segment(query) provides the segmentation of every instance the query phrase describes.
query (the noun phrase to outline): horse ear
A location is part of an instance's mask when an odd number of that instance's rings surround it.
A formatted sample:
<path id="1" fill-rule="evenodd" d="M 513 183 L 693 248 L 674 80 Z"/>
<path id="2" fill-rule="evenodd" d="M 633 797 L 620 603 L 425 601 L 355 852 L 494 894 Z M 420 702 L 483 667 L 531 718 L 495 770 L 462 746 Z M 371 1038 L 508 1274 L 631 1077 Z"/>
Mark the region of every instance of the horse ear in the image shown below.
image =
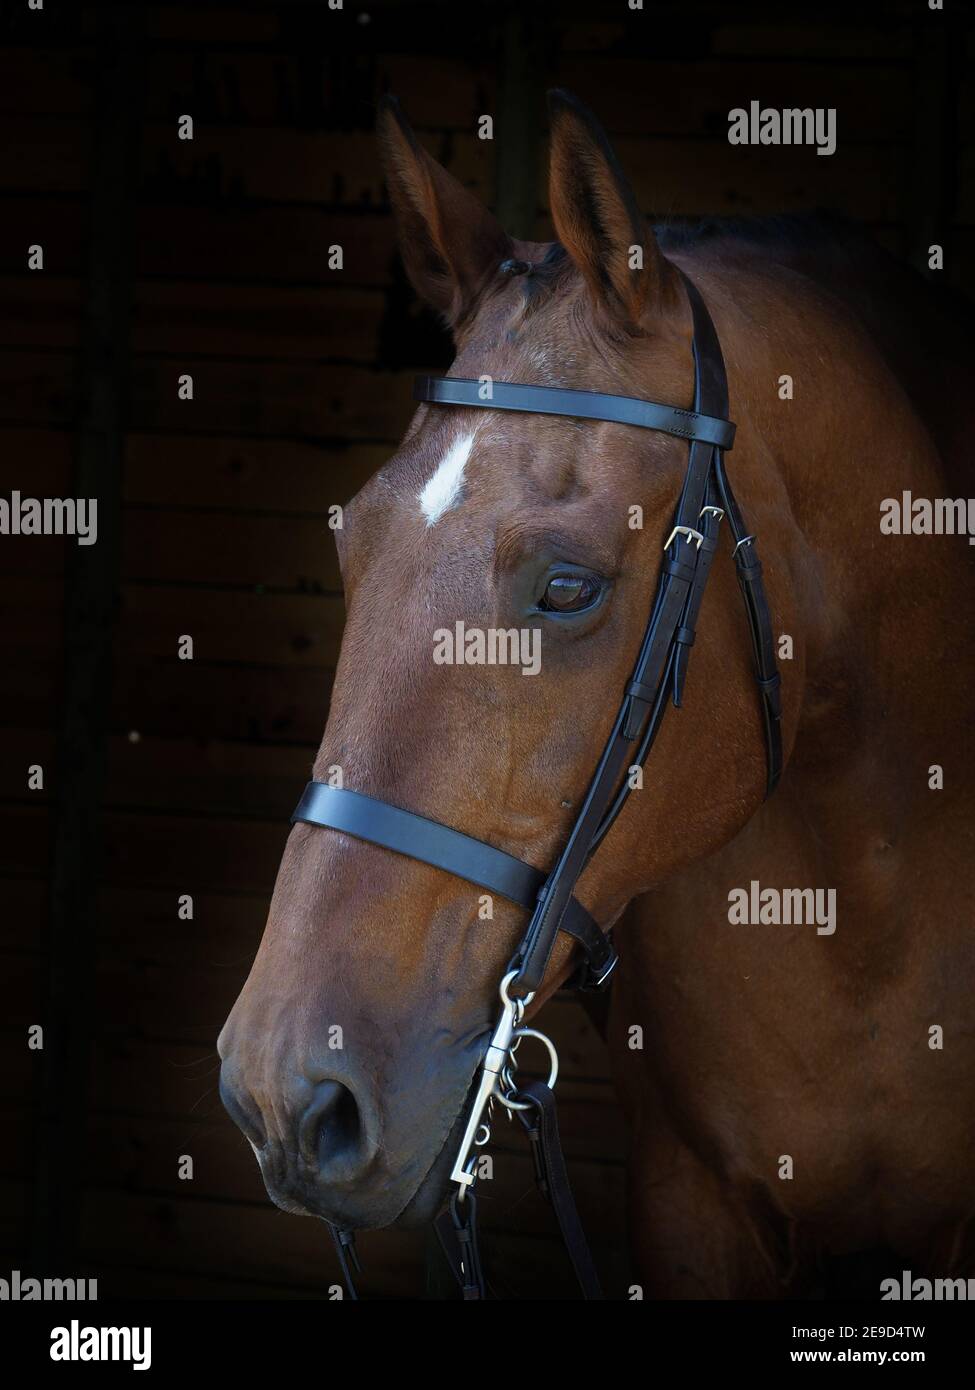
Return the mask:
<path id="1" fill-rule="evenodd" d="M 489 278 L 512 253 L 511 241 L 489 210 L 421 147 L 394 97 L 387 96 L 380 105 L 377 130 L 390 200 L 395 214 L 402 257 L 410 280 L 419 295 L 454 327 L 469 314 Z"/>
<path id="2" fill-rule="evenodd" d="M 674 293 L 677 273 L 660 252 L 651 229 L 641 213 L 635 195 L 617 161 L 604 130 L 584 105 L 566 91 L 554 90 L 548 93 L 551 130 L 550 207 L 556 234 L 596 297 L 618 318 L 622 316 L 631 328 L 640 325 L 646 314 Z"/>

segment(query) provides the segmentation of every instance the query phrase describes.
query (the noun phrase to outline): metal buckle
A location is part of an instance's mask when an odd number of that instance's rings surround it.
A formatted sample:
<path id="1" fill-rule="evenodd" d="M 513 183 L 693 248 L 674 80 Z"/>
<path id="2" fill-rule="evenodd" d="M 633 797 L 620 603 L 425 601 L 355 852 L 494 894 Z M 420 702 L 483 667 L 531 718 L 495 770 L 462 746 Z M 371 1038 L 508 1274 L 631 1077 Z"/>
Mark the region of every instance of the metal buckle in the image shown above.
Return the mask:
<path id="1" fill-rule="evenodd" d="M 599 989 L 609 978 L 616 968 L 619 962 L 619 956 L 614 952 L 612 958 L 606 968 L 603 972 L 590 988 L 594 989 Z"/>
<path id="2" fill-rule="evenodd" d="M 737 555 L 738 550 L 744 545 L 752 542 L 756 539 L 755 535 L 751 534 L 741 539 L 735 546 L 733 552 L 733 556 Z"/>
<path id="3" fill-rule="evenodd" d="M 724 517 L 725 513 L 723 509 L 719 507 L 711 505 L 706 505 L 701 510 L 698 517 L 702 517 L 707 514 L 711 514 L 716 518 L 718 522 Z"/>
<path id="4" fill-rule="evenodd" d="M 663 547 L 665 553 L 669 548 L 677 535 L 682 534 L 687 538 L 685 543 L 689 543 L 693 540 L 696 544 L 696 548 L 699 549 L 705 538 L 702 533 L 688 526 L 680 525 L 676 525 L 673 529 Z"/>

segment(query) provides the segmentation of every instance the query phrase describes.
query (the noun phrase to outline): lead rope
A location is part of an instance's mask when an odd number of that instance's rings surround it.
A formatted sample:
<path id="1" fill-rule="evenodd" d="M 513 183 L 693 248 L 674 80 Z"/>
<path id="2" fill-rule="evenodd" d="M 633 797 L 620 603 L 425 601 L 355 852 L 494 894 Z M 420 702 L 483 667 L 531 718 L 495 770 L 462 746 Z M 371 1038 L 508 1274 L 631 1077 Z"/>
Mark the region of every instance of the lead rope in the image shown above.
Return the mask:
<path id="1" fill-rule="evenodd" d="M 335 1246 L 347 1295 L 351 1301 L 359 1301 L 358 1295 L 352 1275 L 352 1266 L 359 1275 L 361 1268 L 355 1242 L 355 1232 L 342 1229 L 330 1223 L 326 1222 Z"/>
<path id="2" fill-rule="evenodd" d="M 593 1301 L 602 1301 L 604 1297 L 595 1266 L 572 1192 L 559 1133 L 554 1092 L 543 1081 L 526 1082 L 515 1094 L 526 1107 L 519 1112 L 519 1118 L 529 1138 L 536 1185 L 554 1211 L 565 1247 L 584 1298 Z M 435 1221 L 435 1230 L 443 1252 L 466 1301 L 486 1298 L 486 1288 L 478 1244 L 476 1198 L 469 1188 L 462 1198 L 459 1192 L 451 1198 L 448 1210 L 441 1213 Z"/>
<path id="3" fill-rule="evenodd" d="M 480 1254 L 477 1223 L 477 1200 L 472 1190 L 468 1190 L 463 1196 L 458 1192 L 451 1197 L 448 1208 L 440 1213 L 434 1223 L 434 1229 L 451 1270 L 459 1286 L 464 1301 L 484 1300 L 488 1294 Z"/>
<path id="4" fill-rule="evenodd" d="M 564 1244 L 585 1300 L 601 1301 L 604 1297 L 589 1247 L 571 1189 L 558 1129 L 556 1103 L 553 1091 L 541 1081 L 530 1081 L 520 1088 L 518 1095 L 531 1103 L 532 1111 L 521 1111 L 519 1117 L 529 1137 L 538 1188 L 547 1199 L 555 1212 Z"/>
<path id="5" fill-rule="evenodd" d="M 480 1257 L 476 1219 L 476 1199 L 471 1191 L 462 1204 L 456 1194 L 451 1200 L 448 1211 L 442 1212 L 434 1224 L 436 1233 L 465 1300 L 485 1298 L 485 1285 Z M 354 1231 L 343 1230 L 330 1223 L 326 1223 L 334 1243 L 347 1296 L 350 1301 L 360 1301 L 352 1271 L 361 1274 L 361 1266 L 356 1248 Z"/>

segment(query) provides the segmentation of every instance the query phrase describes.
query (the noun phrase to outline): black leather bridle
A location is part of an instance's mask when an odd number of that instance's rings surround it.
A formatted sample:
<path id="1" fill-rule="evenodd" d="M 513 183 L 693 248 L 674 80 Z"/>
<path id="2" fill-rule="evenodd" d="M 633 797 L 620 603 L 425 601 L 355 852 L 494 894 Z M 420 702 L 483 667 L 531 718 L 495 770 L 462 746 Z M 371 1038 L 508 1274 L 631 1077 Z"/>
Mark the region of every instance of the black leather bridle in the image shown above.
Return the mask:
<path id="1" fill-rule="evenodd" d="M 688 465 L 669 535 L 650 616 L 610 734 L 560 856 L 548 875 L 488 844 L 422 816 L 355 791 L 318 782 L 307 785 L 292 819 L 346 833 L 456 875 L 520 905 L 532 915 L 501 986 L 502 1013 L 482 1064 L 478 1087 L 452 1178 L 459 1187 L 437 1228 L 467 1298 L 484 1296 L 474 1221 L 476 1152 L 491 1134 L 485 1117 L 496 1100 L 520 1115 L 532 1139 L 540 1185 L 552 1200 L 586 1298 L 602 1297 L 564 1174 L 552 1094 L 558 1064 L 550 1041 L 521 1025 L 525 1007 L 543 981 L 559 930 L 571 935 L 581 948 L 584 961 L 572 984 L 581 989 L 598 989 L 606 983 L 618 959 L 609 938 L 573 894 L 577 881 L 617 817 L 630 792 L 629 769 L 644 762 L 656 737 L 669 696 L 679 708 L 689 656 L 722 516 L 727 517 L 734 540 L 734 560 L 750 626 L 766 747 L 766 796 L 777 785 L 782 765 L 780 690 L 771 622 L 753 535 L 748 534 L 724 468 L 723 454 L 732 447 L 736 428 L 728 419 L 727 377 L 720 344 L 708 310 L 692 281 L 681 273 L 693 316 L 694 407 L 690 410 L 618 395 L 507 383 L 445 377 L 419 377 L 414 386 L 414 399 L 432 404 L 548 414 L 607 421 L 668 433 L 689 440 Z M 515 1048 L 528 1035 L 548 1045 L 553 1062 L 548 1083 L 515 1084 Z M 345 1269 L 348 1234 L 340 1233 L 340 1251 Z"/>

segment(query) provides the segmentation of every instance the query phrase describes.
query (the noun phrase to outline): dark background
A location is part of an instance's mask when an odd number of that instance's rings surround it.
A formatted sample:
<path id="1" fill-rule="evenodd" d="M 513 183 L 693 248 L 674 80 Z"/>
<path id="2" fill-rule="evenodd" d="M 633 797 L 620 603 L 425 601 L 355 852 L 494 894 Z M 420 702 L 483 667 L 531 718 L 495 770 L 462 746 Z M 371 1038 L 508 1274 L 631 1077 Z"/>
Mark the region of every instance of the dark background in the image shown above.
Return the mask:
<path id="1" fill-rule="evenodd" d="M 4 1005 L 0 1030 L 0 1271 L 99 1275 L 101 1296 L 319 1296 L 336 1271 L 323 1226 L 278 1213 L 266 1199 L 251 1151 L 219 1107 L 214 1043 L 258 942 L 289 817 L 322 732 L 342 624 L 342 602 L 327 507 L 346 500 L 390 454 L 409 417 L 409 375 L 448 362 L 449 344 L 403 283 L 371 131 L 378 96 L 393 89 L 429 150 L 496 208 L 512 233 L 546 238 L 544 89 L 573 89 L 603 120 L 648 215 L 740 214 L 832 208 L 865 225 L 884 247 L 922 267 L 930 241 L 946 246 L 942 283 L 975 294 L 973 40 L 949 0 L 942 15 L 917 2 L 770 5 L 577 3 L 353 3 L 111 5 L 4 2 L 0 33 L 0 332 L 0 492 L 99 498 L 99 544 L 86 550 L 56 538 L 0 539 L 3 686 L 0 714 L 0 951 Z M 559 1110 L 582 1214 L 610 1283 L 624 1279 L 622 1129 L 600 1040 L 574 1002 L 557 999 L 545 1014 L 563 1057 Z M 519 1297 L 569 1291 L 564 1259 L 516 1138 L 503 1133 L 486 1212 L 493 1269 Z M 768 106 L 837 107 L 838 152 L 727 144 L 727 112 L 755 98 Z M 362 1239 L 367 1293 L 406 1297 L 423 1289 L 424 1236 L 382 1232 Z M 27 1051 L 27 1027 L 45 1025 L 44 1052 Z M 495 142 L 476 139 L 478 116 L 495 117 Z M 27 272 L 29 244 L 44 246 L 44 272 Z M 327 270 L 327 247 L 344 245 L 345 271 Z M 177 400 L 177 376 L 192 373 L 196 399 Z M 45 791 L 27 791 L 27 767 L 44 766 Z M 177 896 L 194 895 L 194 921 L 177 920 Z M 195 661 L 176 660 L 180 635 L 194 636 Z M 194 116 L 193 142 L 175 138 L 181 114 Z M 178 1180 L 179 1155 L 193 1155 L 194 1180 Z"/>

